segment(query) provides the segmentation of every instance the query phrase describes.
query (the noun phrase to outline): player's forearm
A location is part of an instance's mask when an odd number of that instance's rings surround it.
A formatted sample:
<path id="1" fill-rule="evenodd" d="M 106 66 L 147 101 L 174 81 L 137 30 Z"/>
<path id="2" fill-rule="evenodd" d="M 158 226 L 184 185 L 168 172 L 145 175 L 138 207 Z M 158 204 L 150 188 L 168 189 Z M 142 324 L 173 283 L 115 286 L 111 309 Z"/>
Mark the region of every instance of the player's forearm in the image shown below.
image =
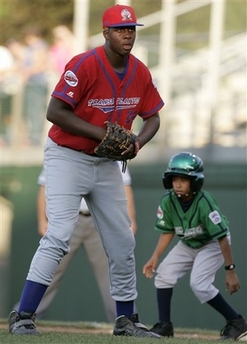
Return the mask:
<path id="1" fill-rule="evenodd" d="M 144 121 L 142 125 L 141 129 L 138 135 L 138 139 L 140 148 L 142 148 L 145 144 L 151 140 L 158 130 L 160 126 L 160 118 L 158 112 L 157 114 L 145 120 Z"/>
<path id="2" fill-rule="evenodd" d="M 44 236 L 47 230 L 48 223 L 46 218 L 43 222 L 39 220 L 38 225 L 38 231 L 39 235 Z"/>
<path id="3" fill-rule="evenodd" d="M 170 234 L 161 234 L 157 245 L 153 253 L 152 257 L 155 257 L 157 260 L 163 254 L 169 245 L 172 240 L 174 236 L 174 234 L 172 233 Z"/>
<path id="4" fill-rule="evenodd" d="M 225 263 L 225 266 L 228 266 L 234 263 L 233 259 L 233 255 L 232 252 L 231 247 L 228 240 L 226 236 L 223 238 L 218 239 L 219 243 Z"/>
<path id="5" fill-rule="evenodd" d="M 69 105 L 62 101 L 58 99 L 53 97 L 51 99 L 48 107 L 46 116 L 47 120 L 67 131 L 78 135 L 101 141 L 104 137 L 106 133 L 106 129 L 92 124 L 88 122 L 83 120 L 79 117 L 73 113 L 72 109 Z"/>

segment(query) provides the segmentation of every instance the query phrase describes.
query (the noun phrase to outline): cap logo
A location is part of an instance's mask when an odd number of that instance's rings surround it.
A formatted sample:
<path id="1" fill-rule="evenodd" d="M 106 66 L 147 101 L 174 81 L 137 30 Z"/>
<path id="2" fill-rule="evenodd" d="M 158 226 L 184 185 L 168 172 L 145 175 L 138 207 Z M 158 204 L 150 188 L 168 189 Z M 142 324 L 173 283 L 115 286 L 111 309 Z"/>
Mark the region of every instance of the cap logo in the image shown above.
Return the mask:
<path id="1" fill-rule="evenodd" d="M 121 12 L 122 20 L 124 21 L 128 20 L 132 20 L 130 11 L 126 9 L 123 9 Z"/>
<path id="2" fill-rule="evenodd" d="M 143 26 L 143 24 L 137 23 L 135 13 L 132 7 L 125 5 L 115 5 L 105 10 L 102 17 L 102 27 L 104 28 L 108 27 L 112 28 L 116 27 L 133 26 Z"/>

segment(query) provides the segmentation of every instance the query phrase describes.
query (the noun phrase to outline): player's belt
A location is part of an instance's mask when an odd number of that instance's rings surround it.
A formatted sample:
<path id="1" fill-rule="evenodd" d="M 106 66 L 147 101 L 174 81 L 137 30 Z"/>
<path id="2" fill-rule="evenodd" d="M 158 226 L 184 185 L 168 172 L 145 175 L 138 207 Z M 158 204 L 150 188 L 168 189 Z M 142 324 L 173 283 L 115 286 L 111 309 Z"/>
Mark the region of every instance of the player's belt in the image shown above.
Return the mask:
<path id="1" fill-rule="evenodd" d="M 87 155 L 100 158 L 100 156 L 95 153 L 91 153 L 91 154 L 83 150 L 76 149 L 63 145 L 59 145 L 58 143 L 58 146 L 64 147 L 75 151 L 83 153 Z"/>
<path id="2" fill-rule="evenodd" d="M 91 216 L 90 212 L 86 210 L 82 210 L 78 213 L 81 215 L 86 216 Z"/>

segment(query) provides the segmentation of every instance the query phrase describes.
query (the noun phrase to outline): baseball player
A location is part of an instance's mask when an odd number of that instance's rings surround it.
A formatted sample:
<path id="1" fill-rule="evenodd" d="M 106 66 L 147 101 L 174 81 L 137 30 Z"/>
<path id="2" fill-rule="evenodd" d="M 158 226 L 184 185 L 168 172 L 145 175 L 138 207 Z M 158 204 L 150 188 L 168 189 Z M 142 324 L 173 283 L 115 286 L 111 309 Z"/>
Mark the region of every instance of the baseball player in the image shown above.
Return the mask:
<path id="1" fill-rule="evenodd" d="M 230 294 L 237 292 L 240 287 L 239 280 L 235 272 L 235 267 L 230 244 L 230 234 L 227 220 L 220 210 L 214 198 L 209 192 L 201 190 L 204 180 L 203 163 L 200 157 L 187 152 L 174 155 L 170 160 L 167 169 L 163 176 L 163 183 L 165 188 L 170 190 L 162 199 L 158 208 L 155 229 L 161 233 L 158 243 L 151 257 L 142 269 L 147 278 L 153 277 L 159 258 L 164 252 L 176 234 L 181 239 L 167 255 L 158 267 L 155 278 L 155 286 L 157 290 L 157 297 L 159 317 L 159 321 L 152 327 L 151 331 L 167 337 L 173 337 L 173 327 L 170 314 L 173 289 L 178 279 L 184 276 L 190 270 L 190 286 L 195 295 L 202 304 L 207 303 L 223 316 L 226 320 L 226 324 L 221 333 L 221 339 L 232 339 L 239 340 L 247 335 L 247 321 L 231 307 L 213 284 L 217 270 L 225 263 L 226 277 L 226 287 Z"/>
<path id="2" fill-rule="evenodd" d="M 160 123 L 159 110 L 163 107 L 164 103 L 152 81 L 151 74 L 145 65 L 131 54 L 135 39 L 137 22 L 135 13 L 132 7 L 124 5 L 115 5 L 105 10 L 102 19 L 103 35 L 105 39 L 104 45 L 76 56 L 66 65 L 65 70 L 54 90 L 47 111 L 47 119 L 53 123 L 49 133 L 45 148 L 46 180 L 46 196 L 48 228 L 32 260 L 21 298 L 19 309 L 10 313 L 9 320 L 9 332 L 15 334 L 38 334 L 35 322 L 35 312 L 63 256 L 68 253 L 70 239 L 77 221 L 81 199 L 84 197 L 108 258 L 111 296 L 116 301 L 116 317 L 113 331 L 114 335 L 161 338 L 160 336 L 141 327 L 137 316 L 133 317 L 134 303 L 137 297 L 134 248 L 135 250 L 135 239 L 130 226 L 130 220 L 127 209 L 127 201 L 121 174 L 117 162 L 113 159 L 97 156 L 94 151 L 106 135 L 106 122 L 117 123 L 126 129 L 130 129 L 136 116 L 142 117 L 143 123 L 135 141 L 128 144 L 122 154 L 123 160 L 130 156 L 135 157 L 139 151 L 158 131 Z"/>
<path id="3" fill-rule="evenodd" d="M 105 312 L 108 322 L 112 323 L 115 319 L 115 304 L 110 294 L 109 276 L 107 259 L 99 235 L 94 226 L 91 216 L 84 198 L 83 198 L 81 202 L 78 221 L 72 235 L 70 243 L 70 253 L 64 257 L 58 267 L 51 283 L 40 303 L 35 314 L 37 319 L 42 319 L 57 293 L 58 289 L 63 277 L 79 248 L 83 247 L 93 269 L 97 282 L 104 306 Z M 38 178 L 38 183 L 40 186 L 37 197 L 38 229 L 40 235 L 43 236 L 47 229 L 47 219 L 45 209 L 45 169 L 43 168 Z M 137 227 L 135 213 L 135 208 L 133 191 L 131 185 L 131 178 L 128 167 L 126 172 L 122 174 L 124 184 L 127 197 L 128 210 L 131 221 L 131 228 L 134 233 L 136 233 Z M 13 309 L 18 309 L 20 303 L 17 303 Z M 120 169 L 122 164 L 118 161 Z"/>

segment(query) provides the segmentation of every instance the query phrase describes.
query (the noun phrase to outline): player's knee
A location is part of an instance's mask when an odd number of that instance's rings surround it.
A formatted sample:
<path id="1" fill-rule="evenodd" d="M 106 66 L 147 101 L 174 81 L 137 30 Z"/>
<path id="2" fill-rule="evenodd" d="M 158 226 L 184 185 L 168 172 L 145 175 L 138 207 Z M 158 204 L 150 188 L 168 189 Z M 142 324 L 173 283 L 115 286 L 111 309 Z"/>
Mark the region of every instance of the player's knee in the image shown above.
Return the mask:
<path id="1" fill-rule="evenodd" d="M 201 289 L 201 283 L 199 283 L 198 279 L 195 279 L 191 278 L 190 281 L 190 287 L 194 294 L 196 295 L 198 291 L 199 293 Z"/>
<path id="2" fill-rule="evenodd" d="M 54 258 L 54 259 L 58 259 L 60 261 L 64 256 L 68 254 L 70 249 L 69 246 L 69 242 L 67 241 L 62 240 L 54 236 L 49 233 L 46 233 L 42 238 L 40 241 L 40 248 L 46 247 L 46 249 L 50 249 L 46 251 L 48 252 L 49 251 L 50 256 Z"/>
<path id="3" fill-rule="evenodd" d="M 170 288 L 174 287 L 174 286 L 176 283 L 177 282 L 173 279 L 168 278 L 167 276 L 165 277 L 162 275 L 158 273 L 155 277 L 154 282 L 154 284 L 157 289 Z"/>
<path id="4" fill-rule="evenodd" d="M 209 287 L 206 283 L 200 282 L 197 280 L 192 279 L 190 280 L 190 284 L 191 290 L 192 290 L 194 294 L 201 303 L 203 303 L 206 298 L 207 300 L 207 296 L 209 292 Z"/>

